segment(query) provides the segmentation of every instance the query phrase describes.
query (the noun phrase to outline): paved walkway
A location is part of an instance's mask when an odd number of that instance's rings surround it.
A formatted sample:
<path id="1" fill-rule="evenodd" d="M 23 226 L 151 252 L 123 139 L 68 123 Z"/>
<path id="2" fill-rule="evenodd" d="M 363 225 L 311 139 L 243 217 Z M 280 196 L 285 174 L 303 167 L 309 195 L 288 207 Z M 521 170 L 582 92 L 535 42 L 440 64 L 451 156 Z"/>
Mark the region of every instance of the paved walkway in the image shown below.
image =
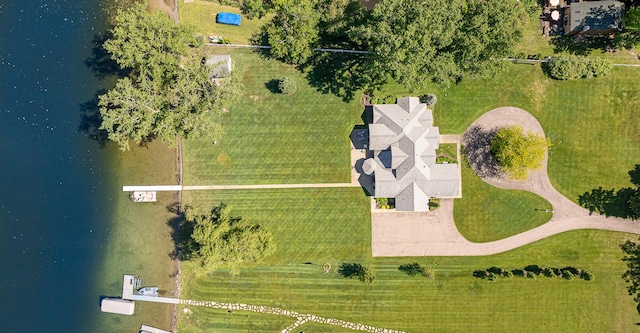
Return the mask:
<path id="1" fill-rule="evenodd" d="M 517 235 L 500 240 L 486 243 L 473 243 L 465 239 L 458 231 L 453 220 L 453 199 L 442 199 L 440 208 L 433 212 L 415 213 L 398 212 L 390 213 L 380 213 L 372 211 L 372 242 L 373 256 L 476 256 L 489 255 L 504 252 L 562 232 L 581 229 L 599 229 L 640 234 L 640 223 L 624 219 L 603 216 L 589 212 L 566 198 L 555 189 L 549 180 L 547 172 L 547 156 L 545 156 L 542 169 L 531 173 L 527 181 L 513 181 L 505 179 L 490 168 L 478 171 L 484 181 L 499 188 L 508 189 L 526 190 L 537 194 L 549 201 L 553 207 L 552 219 L 543 225 Z M 463 138 L 462 142 L 469 147 L 470 134 L 495 133 L 496 128 L 507 125 L 518 124 L 530 131 L 545 135 L 542 127 L 538 121 L 526 111 L 511 107 L 503 107 L 491 111 L 483 115 L 470 126 Z M 489 149 L 478 145 L 477 150 Z"/>
<path id="2" fill-rule="evenodd" d="M 296 319 L 296 321 L 281 331 L 283 333 L 290 333 L 297 327 L 307 322 L 314 322 L 328 325 L 337 326 L 349 329 L 368 332 L 381 333 L 405 333 L 401 331 L 362 324 L 331 318 L 322 317 L 309 314 L 305 314 L 273 307 L 246 304 L 232 303 L 223 303 L 211 301 L 180 300 L 180 304 L 194 306 L 202 306 L 219 309 L 226 309 L 230 311 L 246 311 L 292 317 Z"/>

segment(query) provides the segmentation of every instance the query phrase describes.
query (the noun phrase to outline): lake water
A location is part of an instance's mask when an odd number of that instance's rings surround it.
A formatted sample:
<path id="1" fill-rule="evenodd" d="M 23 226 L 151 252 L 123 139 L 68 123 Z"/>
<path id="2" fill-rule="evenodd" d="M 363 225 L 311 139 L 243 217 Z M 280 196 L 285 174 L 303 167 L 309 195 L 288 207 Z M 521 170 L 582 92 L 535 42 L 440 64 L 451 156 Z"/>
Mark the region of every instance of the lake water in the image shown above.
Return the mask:
<path id="1" fill-rule="evenodd" d="M 102 1 L 88 0 L 27 1 L 3 0 L 0 4 L 0 163 L 0 296 L 0 332 L 87 332 L 95 328 L 100 317 L 99 306 L 98 268 L 104 256 L 114 201 L 123 193 L 118 193 L 111 159 L 119 153 L 111 146 L 103 147 L 81 130 L 83 109 L 101 86 L 109 83 L 99 81 L 84 62 L 91 54 L 95 34 L 105 29 L 104 19 L 99 7 Z"/>

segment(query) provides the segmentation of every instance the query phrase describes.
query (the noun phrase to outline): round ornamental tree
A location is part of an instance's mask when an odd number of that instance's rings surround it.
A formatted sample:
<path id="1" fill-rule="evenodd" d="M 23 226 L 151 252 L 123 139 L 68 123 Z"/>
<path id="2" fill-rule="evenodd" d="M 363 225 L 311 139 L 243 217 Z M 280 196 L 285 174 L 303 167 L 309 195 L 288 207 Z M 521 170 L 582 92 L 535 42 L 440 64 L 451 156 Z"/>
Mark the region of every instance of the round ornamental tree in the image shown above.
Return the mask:
<path id="1" fill-rule="evenodd" d="M 509 178 L 519 180 L 526 179 L 529 170 L 541 169 L 546 150 L 550 146 L 550 142 L 542 136 L 529 132 L 525 132 L 523 128 L 519 126 L 511 126 L 500 129 L 493 138 L 490 145 L 490 152 L 503 171 Z"/>

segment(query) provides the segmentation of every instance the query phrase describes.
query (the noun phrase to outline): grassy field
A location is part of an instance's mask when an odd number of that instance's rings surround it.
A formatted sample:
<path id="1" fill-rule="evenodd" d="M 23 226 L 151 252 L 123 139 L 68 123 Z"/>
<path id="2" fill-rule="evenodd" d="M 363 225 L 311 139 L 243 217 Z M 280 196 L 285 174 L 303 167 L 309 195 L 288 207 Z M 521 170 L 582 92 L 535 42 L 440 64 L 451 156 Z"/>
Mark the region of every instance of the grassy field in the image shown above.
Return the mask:
<path id="1" fill-rule="evenodd" d="M 271 13 L 261 19 L 256 19 L 249 20 L 243 14 L 241 26 L 237 26 L 221 24 L 216 24 L 216 15 L 220 12 L 227 12 L 241 14 L 240 10 L 234 7 L 221 5 L 212 1 L 195 0 L 194 2 L 185 4 L 183 1 L 178 1 L 179 7 L 179 19 L 181 23 L 187 23 L 195 26 L 197 32 L 205 36 L 217 35 L 222 36 L 230 40 L 232 44 L 250 44 L 249 40 L 254 33 L 258 32 L 261 26 L 273 16 Z"/>
<path id="2" fill-rule="evenodd" d="M 501 239 L 529 230 L 546 222 L 551 218 L 551 213 L 541 212 L 552 207 L 547 201 L 535 194 L 524 191 L 507 191 L 496 188 L 486 183 L 477 176 L 464 160 L 462 166 L 463 198 L 454 201 L 454 219 L 458 229 L 464 237 L 473 242 L 487 242 Z"/>
<path id="3" fill-rule="evenodd" d="M 309 86 L 303 75 L 294 68 L 274 60 L 264 60 L 257 54 L 247 50 L 230 50 L 244 87 L 242 96 L 230 109 L 224 120 L 224 136 L 215 144 L 191 140 L 185 141 L 185 184 L 256 184 L 279 183 L 318 183 L 349 182 L 350 168 L 349 134 L 355 125 L 364 123 L 360 117 L 365 109 L 356 101 L 346 103 L 336 96 L 321 93 Z M 277 87 L 276 80 L 284 76 L 292 78 L 298 86 L 297 92 L 290 96 L 274 92 Z"/>
<path id="4" fill-rule="evenodd" d="M 210 277 L 194 278 L 192 262 L 183 263 L 183 298 L 269 305 L 295 311 L 414 332 L 484 332 L 488 331 L 545 332 L 627 332 L 637 329 L 638 314 L 620 276 L 625 269 L 618 245 L 631 235 L 597 231 L 574 231 L 558 235 L 506 253 L 481 257 L 371 258 L 371 230 L 368 200 L 360 189 L 300 189 L 276 190 L 185 192 L 185 204 L 208 208 L 221 202 L 230 204 L 236 214 L 263 225 L 272 232 L 279 249 L 261 264 L 242 267 L 240 276 L 232 277 L 222 270 Z M 362 108 L 356 100 L 346 103 L 332 94 L 322 94 L 308 84 L 304 74 L 294 68 L 244 50 L 214 50 L 231 54 L 245 88 L 239 101 L 231 107 L 225 121 L 225 134 L 218 143 L 185 141 L 185 184 L 242 184 L 348 182 L 349 168 L 348 133 L 361 122 Z M 574 202 L 578 194 L 599 186 L 607 188 L 629 186 L 627 173 L 640 159 L 640 93 L 640 68 L 616 68 L 609 77 L 563 82 L 549 80 L 538 65 L 514 65 L 506 62 L 504 71 L 491 78 L 471 78 L 448 88 L 430 85 L 418 93 L 435 93 L 439 98 L 433 114 L 442 134 L 460 134 L 483 113 L 500 106 L 516 106 L 531 112 L 541 123 L 551 141 L 549 171 L 553 185 Z M 456 199 L 454 215 L 460 232 L 472 241 L 482 242 L 506 237 L 544 223 L 550 216 L 534 209 L 550 209 L 548 202 L 530 193 L 500 190 L 483 183 L 467 166 L 463 164 L 463 199 Z M 179 311 L 180 332 L 277 332 L 293 322 L 291 318 L 190 307 L 191 315 Z M 531 264 L 585 268 L 595 275 L 593 282 L 546 279 L 508 279 L 491 282 L 474 279 L 471 272 L 493 266 L 514 269 Z M 209 3 L 180 4 L 181 20 L 197 24 L 204 34 L 221 34 L 231 38 L 248 38 L 255 27 L 245 26 L 236 37 L 218 31 L 211 15 L 222 7 Z M 343 262 L 371 263 L 378 278 L 371 287 L 339 275 L 335 269 Z M 547 54 L 553 49 L 546 38 L 538 35 L 533 21 L 518 52 Z M 434 281 L 409 277 L 397 270 L 399 265 L 415 261 L 435 271 Z M 298 92 L 290 97 L 275 93 L 274 80 L 286 75 L 298 83 Z M 306 323 L 298 329 L 307 332 L 341 332 L 338 328 Z M 408 95 L 406 89 L 389 83 L 378 94 Z M 631 62 L 631 53 L 594 54 L 614 57 Z M 323 262 L 331 263 L 333 270 L 327 274 L 320 269 Z"/>
<path id="5" fill-rule="evenodd" d="M 188 192 L 188 200 L 206 207 L 225 201 L 233 207 L 236 214 L 260 223 L 273 232 L 279 249 L 262 264 L 242 268 L 239 276 L 232 277 L 222 270 L 209 277 L 194 278 L 192 262 L 183 263 L 183 298 L 273 306 L 295 311 L 414 332 L 440 332 L 463 331 L 468 332 L 504 331 L 527 332 L 534 331 L 557 332 L 626 332 L 634 329 L 637 315 L 633 301 L 626 293 L 621 275 L 625 266 L 619 259 L 621 254 L 616 245 L 628 237 L 621 233 L 578 231 L 562 234 L 504 254 L 478 257 L 370 258 L 370 225 L 367 201 L 357 189 L 325 190 L 306 189 L 302 190 L 201 192 Z M 271 332 L 281 330 L 295 320 L 275 316 L 189 307 L 193 314 L 180 312 L 180 332 Z M 535 280 L 515 278 L 490 282 L 473 278 L 471 274 L 474 270 L 497 266 L 510 269 L 523 267 L 530 264 L 535 264 L 561 267 L 569 265 L 589 270 L 596 278 L 590 282 L 540 278 Z M 371 263 L 377 277 L 372 285 L 367 286 L 355 279 L 347 279 L 336 273 L 336 268 L 345 263 Z M 430 280 L 408 276 L 398 270 L 398 265 L 416 261 L 435 272 L 435 278 Z M 299 331 L 312 332 L 342 331 L 317 324 L 300 326 Z M 321 266 L 326 261 L 334 267 L 330 273 L 323 273 Z"/>

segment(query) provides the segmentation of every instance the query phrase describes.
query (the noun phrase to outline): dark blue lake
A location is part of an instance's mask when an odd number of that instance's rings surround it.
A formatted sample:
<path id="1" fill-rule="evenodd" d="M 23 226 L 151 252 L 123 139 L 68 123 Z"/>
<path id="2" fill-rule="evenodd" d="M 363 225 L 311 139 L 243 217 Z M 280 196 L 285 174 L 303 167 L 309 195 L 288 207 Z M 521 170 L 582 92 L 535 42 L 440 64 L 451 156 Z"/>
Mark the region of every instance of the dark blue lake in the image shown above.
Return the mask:
<path id="1" fill-rule="evenodd" d="M 111 145 L 106 148 L 91 139 L 82 129 L 82 112 L 105 82 L 99 81 L 84 61 L 91 55 L 95 34 L 105 30 L 105 19 L 99 7 L 102 1 L 88 0 L 29 1 L 1 0 L 0 5 L 0 168 L 2 174 L 0 181 L 0 332 L 87 332 L 93 329 L 100 318 L 97 272 L 103 258 L 106 239 L 112 217 L 112 204 L 119 193 L 114 192 L 114 171 L 109 158 L 117 153 Z"/>

